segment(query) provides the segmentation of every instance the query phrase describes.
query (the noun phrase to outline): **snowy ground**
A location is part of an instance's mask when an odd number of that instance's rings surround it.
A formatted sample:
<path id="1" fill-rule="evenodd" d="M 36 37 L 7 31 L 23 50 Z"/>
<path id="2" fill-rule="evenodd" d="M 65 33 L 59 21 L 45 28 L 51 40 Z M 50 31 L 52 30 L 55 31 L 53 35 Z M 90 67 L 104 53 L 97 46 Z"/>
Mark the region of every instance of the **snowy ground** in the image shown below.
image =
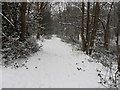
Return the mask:
<path id="1" fill-rule="evenodd" d="M 2 68 L 0 66 L 0 90 L 2 87 Z"/>
<path id="2" fill-rule="evenodd" d="M 42 50 L 38 52 L 32 56 L 28 58 L 28 62 L 27 62 L 25 67 L 23 67 L 16 69 L 7 68 L 3 68 L 2 75 L 3 75 L 2 79 L 2 87 L 5 88 L 102 88 L 102 86 L 98 83 L 99 81 L 99 76 L 98 78 L 96 69 L 102 67 L 102 65 L 87 61 L 91 57 L 89 57 L 81 52 L 80 50 L 80 52 L 73 50 L 72 46 L 69 44 L 63 42 L 58 38 L 54 36 L 52 39 L 46 40 L 43 42 L 43 46 Z"/>
<path id="3" fill-rule="evenodd" d="M 0 90 L 1 90 L 2 86 L 2 66 L 0 62 Z M 1 53 L 0 54 L 0 58 L 2 58 Z"/>

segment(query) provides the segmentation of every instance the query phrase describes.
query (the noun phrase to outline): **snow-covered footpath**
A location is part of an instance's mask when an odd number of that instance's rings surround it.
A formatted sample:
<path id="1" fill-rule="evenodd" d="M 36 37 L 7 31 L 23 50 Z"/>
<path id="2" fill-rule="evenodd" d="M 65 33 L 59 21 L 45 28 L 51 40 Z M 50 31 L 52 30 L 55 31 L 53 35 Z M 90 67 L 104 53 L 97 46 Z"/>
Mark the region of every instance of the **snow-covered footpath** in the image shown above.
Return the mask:
<path id="1" fill-rule="evenodd" d="M 16 69 L 7 68 L 3 68 L 2 73 L 2 87 L 5 88 L 101 88 L 102 86 L 98 83 L 99 81 L 99 76 L 98 78 L 96 69 L 102 67 L 102 65 L 87 61 L 91 57 L 89 57 L 80 51 L 79 52 L 74 50 L 73 50 L 71 45 L 63 42 L 58 38 L 55 36 L 51 39 L 46 40 L 43 42 L 43 46 L 41 51 L 40 51 L 28 58 L 27 62 L 25 67 L 23 67 Z"/>
<path id="2" fill-rule="evenodd" d="M 2 67 L 0 65 L 0 89 L 2 89 Z"/>

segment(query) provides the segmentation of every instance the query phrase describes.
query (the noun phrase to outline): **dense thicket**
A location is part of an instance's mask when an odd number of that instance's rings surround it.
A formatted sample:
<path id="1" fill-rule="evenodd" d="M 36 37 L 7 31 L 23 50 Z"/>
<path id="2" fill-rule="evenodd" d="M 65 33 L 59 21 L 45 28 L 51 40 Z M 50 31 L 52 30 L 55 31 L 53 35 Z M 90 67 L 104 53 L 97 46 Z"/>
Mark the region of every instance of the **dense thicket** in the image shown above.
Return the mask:
<path id="1" fill-rule="evenodd" d="M 117 11 L 118 11 L 116 5 L 117 7 L 117 3 L 113 2 L 108 3 L 106 2 L 71 2 L 68 3 L 64 3 L 65 8 L 59 8 L 57 15 L 55 12 L 56 17 L 54 17 L 54 23 L 57 23 L 55 24 L 54 24 L 56 28 L 55 29 L 57 30 L 56 33 L 68 41 L 71 42 L 78 44 L 85 53 L 89 55 L 98 60 L 99 63 L 100 61 L 103 65 L 108 66 L 112 63 L 116 62 L 119 59 L 116 57 L 120 55 L 120 53 L 116 51 L 119 50 L 120 50 L 120 44 L 118 39 L 117 46 L 118 47 L 116 50 L 116 38 L 118 37 L 120 37 L 120 34 L 116 37 L 116 32 L 120 32 L 119 31 L 117 28 L 117 23 L 115 22 L 118 22 Z M 63 3 L 54 3 L 54 5 L 58 5 L 60 7 L 59 5 L 62 5 Z M 61 30 L 62 27 L 62 32 Z M 62 33 L 59 33 L 60 32 Z"/>
<path id="2" fill-rule="evenodd" d="M 65 41 L 71 43 L 75 45 L 78 45 L 78 50 L 82 50 L 85 53 L 90 56 L 97 62 L 99 62 L 106 67 L 108 67 L 112 72 L 114 64 L 115 65 L 117 65 L 116 71 L 114 75 L 116 79 L 117 72 L 120 72 L 120 18 L 120 4 L 117 2 L 52 2 L 3 2 L 2 5 L 2 13 L 0 13 L 2 17 L 2 53 L 3 63 L 7 65 L 14 62 L 17 58 L 17 60 L 21 58 L 26 58 L 32 53 L 34 53 L 38 51 L 40 47 L 37 44 L 36 40 L 42 38 L 39 36 L 46 36 L 46 38 L 50 38 L 52 34 L 56 34 Z M 115 80 L 111 80 L 114 81 L 113 83 L 116 83 Z"/>
<path id="3" fill-rule="evenodd" d="M 3 2 L 2 5 L 2 14 L 1 12 L 2 18 L 2 47 L 3 63 L 5 63 L 7 65 L 14 62 L 14 60 L 22 58 L 26 58 L 32 53 L 34 53 L 38 51 L 39 50 L 39 46 L 37 45 L 36 38 L 39 39 L 40 39 L 40 35 L 43 34 L 43 29 L 45 34 L 46 29 L 47 31 L 48 29 L 50 20 L 47 20 L 48 19 L 50 19 L 50 10 L 48 10 L 49 6 L 48 3 L 41 2 L 36 3 L 20 2 Z M 47 19 L 45 18 L 47 17 Z"/>
<path id="4" fill-rule="evenodd" d="M 109 73 L 109 75 L 102 75 L 99 71 L 100 83 L 103 85 L 107 84 L 111 86 L 109 87 L 117 87 L 117 83 L 118 83 L 117 77 L 119 76 L 118 72 L 120 71 L 120 32 L 119 26 L 120 27 L 119 21 L 120 17 L 119 18 L 120 13 L 119 10 L 120 6 L 119 3 L 115 2 L 71 2 L 67 3 L 55 3 L 52 5 L 56 5 L 60 8 L 57 9 L 59 9 L 57 13 L 55 11 L 54 23 L 55 28 L 54 30 L 57 34 L 59 36 L 65 40 L 67 42 L 72 43 L 79 46 L 78 50 L 82 50 L 85 53 L 90 56 L 94 59 L 94 61 L 101 63 L 103 66 L 107 68 L 106 74 L 107 73 Z M 105 78 L 104 80 L 104 77 L 108 77 L 110 78 Z M 61 5 L 65 7 L 64 8 L 62 7 L 61 6 Z M 117 68 L 115 67 L 117 64 Z M 110 81 L 111 83 L 111 84 L 109 83 Z"/>

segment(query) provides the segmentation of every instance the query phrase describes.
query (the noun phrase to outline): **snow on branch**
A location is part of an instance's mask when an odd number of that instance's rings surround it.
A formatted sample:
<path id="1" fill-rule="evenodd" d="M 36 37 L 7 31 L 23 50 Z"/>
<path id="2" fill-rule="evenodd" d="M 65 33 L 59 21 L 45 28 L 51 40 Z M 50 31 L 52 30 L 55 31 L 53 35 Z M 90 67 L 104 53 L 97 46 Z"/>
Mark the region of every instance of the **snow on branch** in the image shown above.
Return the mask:
<path id="1" fill-rule="evenodd" d="M 5 19 L 14 27 L 13 23 L 4 15 L 0 12 L 0 15 L 4 17 L 4 19 Z"/>

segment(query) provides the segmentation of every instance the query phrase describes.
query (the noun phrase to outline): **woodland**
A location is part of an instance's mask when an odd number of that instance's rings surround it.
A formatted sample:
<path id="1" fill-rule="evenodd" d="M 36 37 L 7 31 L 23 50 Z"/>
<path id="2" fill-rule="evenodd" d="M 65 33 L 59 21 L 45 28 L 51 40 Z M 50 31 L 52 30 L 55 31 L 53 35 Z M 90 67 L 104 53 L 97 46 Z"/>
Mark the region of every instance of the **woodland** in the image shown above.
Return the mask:
<path id="1" fill-rule="evenodd" d="M 45 50 L 50 49 L 52 55 L 52 50 L 57 53 L 57 47 L 59 49 L 61 44 L 61 52 L 57 54 L 62 56 L 63 57 L 70 57 L 66 55 L 68 54 L 61 54 L 65 52 L 62 47 L 62 43 L 70 44 L 73 48 L 74 47 L 77 52 L 81 52 L 85 55 L 89 56 L 91 59 L 90 61 L 92 62 L 101 64 L 101 66 L 107 69 L 104 71 L 104 75 L 102 74 L 102 70 L 97 69 L 98 74 L 96 75 L 99 77 L 100 81 L 99 83 L 103 86 L 107 88 L 118 88 L 120 85 L 119 79 L 120 75 L 120 2 L 86 2 L 82 1 L 84 2 L 5 2 L 0 3 L 2 7 L 2 11 L 0 13 L 2 26 L 1 37 L 0 37 L 2 42 L 0 52 L 1 57 L 1 61 L 0 61 L 3 68 L 3 72 L 6 68 L 12 67 L 19 70 L 22 67 L 18 63 L 20 60 L 30 62 L 29 57 L 32 57 L 32 55 L 38 53 L 38 52 L 42 53 L 42 47 L 44 52 L 44 48 L 48 46 L 50 48 L 46 48 Z M 49 41 L 47 42 L 50 42 L 44 45 L 48 45 L 47 46 L 43 46 L 46 40 L 53 40 L 53 43 Z M 21 63 L 23 68 L 25 65 L 25 63 Z M 50 62 L 49 58 L 52 56 L 48 56 L 48 62 Z M 77 67 L 77 70 L 79 71 L 82 69 Z M 74 60 L 72 63 L 76 63 L 77 66 L 77 64 Z M 40 59 L 43 56 L 39 56 Z M 64 60 L 64 61 L 69 62 L 69 59 L 68 61 Z M 105 74 L 105 73 L 110 73 L 106 75 Z M 57 46 L 57 41 L 59 46 Z M 57 59 L 59 60 L 60 62 L 59 57 Z M 60 38 L 60 42 L 58 42 L 59 40 Z M 34 59 L 33 62 L 35 62 Z M 83 60 L 82 63 L 84 63 Z M 79 61 L 81 60 L 80 58 Z M 90 60 L 85 60 L 88 61 Z M 4 73 L 3 76 L 4 78 Z"/>

